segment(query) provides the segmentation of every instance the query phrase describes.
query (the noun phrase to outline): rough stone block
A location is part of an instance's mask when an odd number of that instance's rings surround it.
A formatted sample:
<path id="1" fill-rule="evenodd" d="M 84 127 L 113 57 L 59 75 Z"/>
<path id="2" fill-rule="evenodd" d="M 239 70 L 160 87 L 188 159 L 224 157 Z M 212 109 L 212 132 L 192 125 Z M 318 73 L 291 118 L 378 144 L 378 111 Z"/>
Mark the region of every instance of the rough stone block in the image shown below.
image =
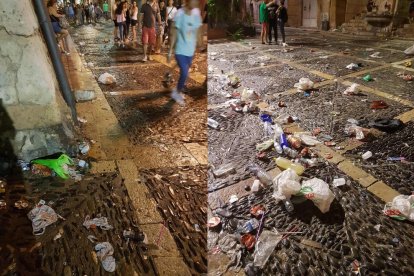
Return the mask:
<path id="1" fill-rule="evenodd" d="M 17 72 L 17 82 L 16 86 L 18 93 L 19 103 L 26 104 L 47 105 L 54 101 L 58 89 L 53 69 L 51 65 L 48 61 L 47 51 L 43 42 L 40 37 L 37 36 L 32 38 L 28 38 L 24 47 L 22 56 L 20 66 Z"/>
<path id="2" fill-rule="evenodd" d="M 24 36 L 29 36 L 33 34 L 38 26 L 38 21 L 33 7 L 30 1 L 6 1 L 2 0 L 4 1 L 0 1 L 0 10 L 1 14 L 0 19 L 0 28 L 4 27 L 9 33 Z"/>

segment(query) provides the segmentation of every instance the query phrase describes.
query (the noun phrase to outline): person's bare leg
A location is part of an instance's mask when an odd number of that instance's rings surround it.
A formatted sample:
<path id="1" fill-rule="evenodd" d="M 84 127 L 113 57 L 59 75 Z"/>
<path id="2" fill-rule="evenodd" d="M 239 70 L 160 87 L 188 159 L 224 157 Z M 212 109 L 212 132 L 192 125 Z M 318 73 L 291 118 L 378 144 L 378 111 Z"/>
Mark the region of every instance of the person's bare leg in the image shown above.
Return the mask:
<path id="1" fill-rule="evenodd" d="M 148 44 L 143 44 L 143 48 L 144 56 L 143 61 L 146 61 L 148 59 L 147 54 Z"/>
<path id="2" fill-rule="evenodd" d="M 261 33 L 261 42 L 264 43 L 264 28 L 262 24 Z"/>
<path id="3" fill-rule="evenodd" d="M 152 44 L 149 44 L 148 47 L 148 53 L 147 51 L 148 60 L 151 61 L 152 59 L 151 55 L 152 49 L 153 48 Z"/>

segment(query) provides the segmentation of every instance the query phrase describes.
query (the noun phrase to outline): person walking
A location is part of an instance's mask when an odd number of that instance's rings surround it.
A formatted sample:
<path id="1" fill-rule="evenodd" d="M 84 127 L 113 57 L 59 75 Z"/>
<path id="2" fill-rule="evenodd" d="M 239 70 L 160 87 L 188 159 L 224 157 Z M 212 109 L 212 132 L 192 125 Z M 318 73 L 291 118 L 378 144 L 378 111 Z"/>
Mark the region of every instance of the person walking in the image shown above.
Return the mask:
<path id="1" fill-rule="evenodd" d="M 161 24 L 159 24 L 157 25 L 158 29 L 156 30 L 157 35 L 156 40 L 156 47 L 155 52 L 156 54 L 160 54 L 163 43 L 164 33 L 166 23 L 166 8 L 164 0 L 159 2 L 161 20 Z"/>
<path id="2" fill-rule="evenodd" d="M 164 31 L 164 36 L 163 40 L 165 41 L 169 38 L 170 34 L 170 26 L 171 26 L 175 16 L 177 12 L 177 8 L 174 5 L 174 0 L 168 0 L 168 5 L 166 9 L 166 13 L 167 13 L 166 17 L 167 19 L 166 23 L 166 27 Z"/>
<path id="3" fill-rule="evenodd" d="M 126 10 L 126 2 L 121 2 L 118 6 L 116 10 L 117 22 L 119 30 L 120 40 L 119 45 L 123 48 L 125 47 L 125 43 L 124 45 L 125 39 L 124 34 L 124 29 L 126 26 L 126 20 L 125 16 Z"/>
<path id="4" fill-rule="evenodd" d="M 103 14 L 104 16 L 106 21 L 108 20 L 109 14 L 109 6 L 107 1 L 105 1 L 103 5 Z"/>
<path id="5" fill-rule="evenodd" d="M 138 19 L 138 10 L 139 12 L 136 2 L 137 1 L 133 1 L 132 7 L 130 10 L 131 22 L 132 40 L 135 44 L 137 41 L 137 34 L 136 27 Z"/>
<path id="6" fill-rule="evenodd" d="M 144 55 L 142 61 L 145 62 L 148 60 L 152 60 L 151 55 L 151 51 L 154 46 L 155 48 L 156 40 L 156 33 L 155 29 L 156 19 L 158 24 L 161 24 L 161 19 L 159 6 L 155 0 L 147 0 L 145 4 L 142 5 L 140 13 L 140 26 L 142 26 L 142 39 Z"/>
<path id="7" fill-rule="evenodd" d="M 268 12 L 269 23 L 268 32 L 268 41 L 270 45 L 272 42 L 272 29 L 273 31 L 275 40 L 275 44 L 277 44 L 278 40 L 277 23 L 277 17 L 276 12 L 279 6 L 277 4 L 277 0 L 272 0 L 266 5 Z"/>
<path id="8" fill-rule="evenodd" d="M 113 32 L 114 42 L 117 42 L 119 38 L 118 29 L 117 17 L 116 12 L 117 8 L 120 4 L 120 0 L 116 0 L 116 2 L 112 5 L 111 10 L 111 17 L 114 23 L 114 27 Z"/>
<path id="9" fill-rule="evenodd" d="M 88 24 L 90 23 L 90 19 L 89 6 L 86 4 L 84 7 L 85 16 L 86 20 L 87 25 Z"/>
<path id="10" fill-rule="evenodd" d="M 198 1 L 194 0 L 185 0 L 185 6 L 177 12 L 171 27 L 171 45 L 168 56 L 168 62 L 170 62 L 173 51 L 175 52 L 175 58 L 180 69 L 180 75 L 176 89 L 173 89 L 171 96 L 175 101 L 181 105 L 184 105 L 184 98 L 182 94 L 189 72 L 197 44 L 200 46 L 202 43 L 200 40 L 202 29 L 202 22 L 200 13 L 194 11 L 198 5 Z"/>
<path id="11" fill-rule="evenodd" d="M 280 4 L 276 12 L 278 23 L 282 37 L 282 43 L 283 47 L 289 46 L 286 44 L 285 37 L 285 31 L 284 27 L 288 20 L 288 15 L 286 7 L 284 6 L 285 0 L 280 0 Z M 277 33 L 276 36 L 277 38 Z"/>
<path id="12" fill-rule="evenodd" d="M 77 4 L 76 9 L 76 18 L 77 16 L 78 25 L 82 25 L 83 23 L 83 17 L 82 15 L 83 9 L 80 4 Z"/>
<path id="13" fill-rule="evenodd" d="M 75 14 L 74 9 L 72 4 L 70 4 L 68 9 L 69 15 L 69 20 L 72 22 L 74 22 L 74 16 Z"/>
<path id="14" fill-rule="evenodd" d="M 125 23 L 124 36 L 124 41 L 129 40 L 129 31 L 131 23 L 131 16 L 130 12 L 131 8 L 130 7 L 130 3 L 126 2 L 124 2 L 124 4 L 126 7 L 125 19 L 126 19 Z"/>
<path id="15" fill-rule="evenodd" d="M 266 44 L 267 40 L 268 24 L 268 11 L 266 5 L 266 1 L 268 0 L 263 0 L 260 5 L 259 8 L 259 23 L 260 23 L 262 27 L 261 32 L 261 38 L 262 44 Z"/>
<path id="16" fill-rule="evenodd" d="M 90 19 L 91 23 L 96 23 L 96 14 L 94 4 L 90 4 L 89 7 L 89 11 Z"/>

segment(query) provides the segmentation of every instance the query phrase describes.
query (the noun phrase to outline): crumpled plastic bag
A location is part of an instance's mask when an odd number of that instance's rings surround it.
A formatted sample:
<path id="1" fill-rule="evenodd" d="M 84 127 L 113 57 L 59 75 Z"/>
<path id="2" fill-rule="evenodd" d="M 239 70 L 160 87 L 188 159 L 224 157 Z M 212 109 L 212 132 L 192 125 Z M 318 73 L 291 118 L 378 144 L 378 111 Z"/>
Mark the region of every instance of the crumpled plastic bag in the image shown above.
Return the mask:
<path id="1" fill-rule="evenodd" d="M 414 55 L 414 45 L 410 47 L 405 50 L 404 53 L 407 55 Z"/>
<path id="2" fill-rule="evenodd" d="M 96 227 L 98 227 L 103 230 L 109 230 L 114 228 L 108 223 L 108 221 L 107 217 L 99 217 L 91 219 L 89 215 L 88 214 L 85 218 L 83 225 L 85 227 L 88 229 Z"/>
<path id="3" fill-rule="evenodd" d="M 300 181 L 300 177 L 297 175 L 295 171 L 289 168 L 288 168 L 276 176 L 273 180 L 273 187 L 274 191 L 272 197 L 273 197 L 277 200 L 281 200 L 290 199 L 292 195 L 297 194 L 301 189 Z"/>
<path id="4" fill-rule="evenodd" d="M 299 92 L 301 92 L 312 89 L 314 86 L 314 82 L 313 82 L 308 78 L 301 78 L 298 83 L 297 83 L 293 86 L 296 87 Z"/>
<path id="5" fill-rule="evenodd" d="M 278 233 L 279 232 L 273 232 L 266 230 L 264 230 L 261 234 L 255 246 L 254 258 L 254 262 L 253 260 L 254 265 L 258 267 L 263 268 L 267 262 L 270 256 L 273 252 L 278 243 L 282 240 L 283 235 Z"/>
<path id="6" fill-rule="evenodd" d="M 31 161 L 31 163 L 35 164 L 39 164 L 47 167 L 51 169 L 60 177 L 64 179 L 70 178 L 69 177 L 68 170 L 68 166 L 74 164 L 71 158 L 65 154 L 61 154 L 58 159 L 36 159 Z"/>
<path id="7" fill-rule="evenodd" d="M 345 127 L 345 133 L 350 136 L 354 134 L 357 140 L 361 140 L 365 138 L 365 135 L 363 131 L 363 128 L 352 123 L 347 123 Z"/>
<path id="8" fill-rule="evenodd" d="M 102 74 L 101 74 L 98 79 L 98 83 L 99 82 L 103 84 L 111 84 L 116 83 L 116 78 L 112 75 L 106 72 Z"/>
<path id="9" fill-rule="evenodd" d="M 350 70 L 354 70 L 359 68 L 359 65 L 355 63 L 352 63 L 346 66 L 346 68 Z"/>
<path id="10" fill-rule="evenodd" d="M 32 222 L 33 234 L 36 235 L 40 235 L 44 234 L 46 227 L 56 222 L 59 216 L 57 214 L 50 206 L 43 204 L 41 205 L 39 204 L 29 212 L 27 216 Z"/>
<path id="11" fill-rule="evenodd" d="M 266 151 L 266 150 L 270 149 L 273 145 L 274 144 L 273 139 L 269 139 L 271 140 L 267 140 L 261 143 L 256 145 L 256 150 L 260 152 Z"/>
<path id="12" fill-rule="evenodd" d="M 254 90 L 244 88 L 241 94 L 241 101 L 247 102 L 246 101 L 256 100 L 258 99 L 258 95 L 256 94 Z"/>
<path id="13" fill-rule="evenodd" d="M 385 215 L 386 215 L 398 220 L 406 220 L 413 221 L 414 223 L 414 195 L 406 196 L 408 195 L 399 195 L 394 198 L 392 202 L 388 202 L 385 206 L 383 211 Z"/>
<path id="14" fill-rule="evenodd" d="M 352 95 L 358 92 L 358 87 L 359 85 L 355 83 L 352 83 L 354 84 L 350 84 L 352 85 L 346 89 L 343 94 L 346 95 Z"/>
<path id="15" fill-rule="evenodd" d="M 308 199 L 312 200 L 322 213 L 328 213 L 331 204 L 335 197 L 330 189 L 328 184 L 322 180 L 317 178 L 313 178 L 302 182 L 302 186 L 298 195 L 303 195 Z"/>
<path id="16" fill-rule="evenodd" d="M 101 262 L 102 266 L 106 272 L 114 272 L 116 268 L 116 264 L 115 260 L 113 256 L 114 250 L 112 246 L 109 242 L 102 242 L 104 243 L 99 243 L 95 245 L 95 250 L 97 255 Z"/>
<path id="17" fill-rule="evenodd" d="M 310 135 L 304 134 L 299 134 L 297 135 L 301 140 L 302 144 L 309 146 L 314 146 L 322 143 L 315 137 Z"/>

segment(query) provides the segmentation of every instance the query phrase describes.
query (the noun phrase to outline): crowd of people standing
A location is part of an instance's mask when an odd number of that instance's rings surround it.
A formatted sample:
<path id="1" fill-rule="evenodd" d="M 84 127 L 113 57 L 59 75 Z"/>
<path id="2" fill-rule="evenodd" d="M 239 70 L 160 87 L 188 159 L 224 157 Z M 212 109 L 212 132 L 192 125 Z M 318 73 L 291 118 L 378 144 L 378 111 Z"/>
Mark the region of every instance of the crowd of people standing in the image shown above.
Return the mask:
<path id="1" fill-rule="evenodd" d="M 282 36 L 282 45 L 287 46 L 285 39 L 285 25 L 288 20 L 288 15 L 286 7 L 284 5 L 286 0 L 262 0 L 262 1 L 259 7 L 259 21 L 262 26 L 261 34 L 261 38 L 262 44 L 272 44 L 272 29 L 274 34 L 275 44 L 278 44 L 278 26 Z"/>

